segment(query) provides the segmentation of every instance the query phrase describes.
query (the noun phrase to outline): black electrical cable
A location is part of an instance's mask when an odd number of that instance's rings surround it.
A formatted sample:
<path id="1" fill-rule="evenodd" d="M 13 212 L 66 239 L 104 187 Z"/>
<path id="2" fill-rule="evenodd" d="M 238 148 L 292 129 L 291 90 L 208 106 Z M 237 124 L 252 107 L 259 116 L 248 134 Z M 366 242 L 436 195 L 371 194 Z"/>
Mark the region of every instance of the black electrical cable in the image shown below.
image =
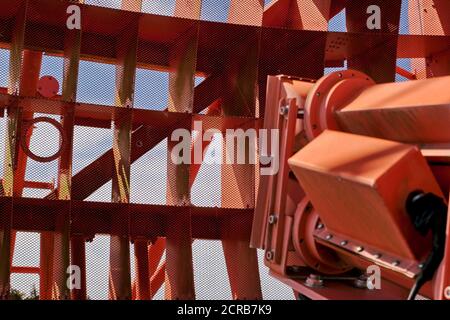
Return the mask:
<path id="1" fill-rule="evenodd" d="M 431 280 L 435 272 L 438 268 L 444 256 L 446 235 L 447 213 L 447 206 L 442 198 L 430 193 L 425 193 L 421 191 L 417 191 L 410 194 L 407 200 L 406 209 L 411 218 L 414 225 L 421 235 L 426 236 L 431 231 L 433 236 L 431 252 L 423 264 L 422 270 L 417 279 L 408 296 L 408 300 L 414 300 L 421 288 L 427 281 Z"/>

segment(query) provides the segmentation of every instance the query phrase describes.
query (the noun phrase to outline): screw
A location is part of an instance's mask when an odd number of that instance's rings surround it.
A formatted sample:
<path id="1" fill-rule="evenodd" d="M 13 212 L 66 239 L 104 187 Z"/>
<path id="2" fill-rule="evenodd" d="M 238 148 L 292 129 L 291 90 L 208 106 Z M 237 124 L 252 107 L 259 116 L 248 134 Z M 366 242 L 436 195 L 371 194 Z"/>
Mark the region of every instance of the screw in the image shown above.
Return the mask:
<path id="1" fill-rule="evenodd" d="M 444 291 L 444 295 L 446 299 L 450 300 L 450 286 L 447 286 Z"/>
<path id="2" fill-rule="evenodd" d="M 391 263 L 393 264 L 391 265 L 395 266 L 399 266 L 400 265 L 400 261 L 397 260 Z"/>
<path id="3" fill-rule="evenodd" d="M 333 235 L 329 234 L 328 234 L 325 239 L 327 240 L 331 240 L 333 237 Z"/>
<path id="4" fill-rule="evenodd" d="M 324 225 L 321 223 L 319 223 L 316 228 L 316 229 L 320 229 L 318 230 L 323 229 Z"/>
<path id="5" fill-rule="evenodd" d="M 287 106 L 281 106 L 280 109 L 280 115 L 284 115 L 283 116 L 287 115 L 289 111 L 289 107 Z"/>
<path id="6" fill-rule="evenodd" d="M 291 267 L 293 272 L 297 273 L 301 271 L 301 267 L 299 266 L 293 266 Z"/>
<path id="7" fill-rule="evenodd" d="M 276 223 L 278 218 L 276 218 L 278 217 L 274 215 L 270 215 L 268 219 L 268 223 L 271 225 L 275 224 Z"/>
<path id="8" fill-rule="evenodd" d="M 345 240 L 340 243 L 342 246 L 346 246 L 348 243 L 349 242 Z"/>
<path id="9" fill-rule="evenodd" d="M 318 275 L 314 274 L 310 274 L 307 278 L 305 282 L 305 286 L 306 285 L 309 287 L 314 288 L 323 287 L 324 283 L 322 278 Z"/>
<path id="10" fill-rule="evenodd" d="M 364 251 L 364 247 L 360 246 L 359 245 L 356 249 L 357 252 L 361 252 Z"/>
<path id="11" fill-rule="evenodd" d="M 418 266 L 418 268 L 423 269 L 424 267 L 424 263 L 420 263 Z"/>
<path id="12" fill-rule="evenodd" d="M 378 253 L 377 254 L 376 253 L 374 257 L 377 259 L 380 259 L 382 256 L 382 254 Z"/>
<path id="13" fill-rule="evenodd" d="M 322 94 L 319 92 L 317 92 L 316 95 L 318 97 Z"/>
<path id="14" fill-rule="evenodd" d="M 338 74 L 339 78 L 342 78 L 344 76 L 342 75 L 344 74 L 340 73 Z"/>

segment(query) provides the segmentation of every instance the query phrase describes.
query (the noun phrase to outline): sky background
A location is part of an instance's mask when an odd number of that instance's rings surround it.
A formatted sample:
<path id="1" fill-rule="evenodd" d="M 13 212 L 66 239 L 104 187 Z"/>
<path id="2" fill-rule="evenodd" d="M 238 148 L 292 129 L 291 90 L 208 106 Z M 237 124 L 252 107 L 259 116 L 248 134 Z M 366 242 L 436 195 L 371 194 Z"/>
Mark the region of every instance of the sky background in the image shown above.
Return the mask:
<path id="1" fill-rule="evenodd" d="M 230 299 L 231 295 L 220 242 L 196 240 L 193 245 L 193 251 L 196 291 L 198 299 Z M 132 165 L 131 174 L 131 201 L 136 203 L 165 204 L 167 175 L 166 160 L 167 141 L 166 139 Z M 109 105 L 114 105 L 115 66 L 111 65 L 80 61 L 80 68 L 77 100 L 81 102 Z M 107 299 L 108 292 L 109 236 L 97 235 L 92 243 L 86 243 L 88 296 L 94 299 Z M 75 174 L 112 147 L 112 130 L 91 128 L 76 126 L 74 136 L 74 150 L 73 173 Z M 162 110 L 168 105 L 168 94 L 169 80 L 168 73 L 138 69 L 136 75 L 135 108 Z M 191 194 L 193 204 L 203 206 L 220 206 L 221 178 L 219 165 L 211 165 L 203 164 Z M 16 252 L 13 263 L 22 266 L 39 266 L 39 234 L 19 232 L 16 245 Z M 32 135 L 31 150 L 40 155 L 52 155 L 58 148 L 57 139 L 48 139 L 48 137 L 57 137 L 57 130 L 48 124 L 39 124 Z M 269 299 L 293 299 L 292 289 L 269 277 L 263 262 L 263 252 L 259 252 L 261 278 L 264 298 Z M 49 182 L 56 178 L 57 168 L 57 161 L 45 164 L 35 162 L 29 158 L 26 176 L 27 180 Z M 201 19 L 222 22 L 226 21 L 230 0 L 203 0 Z M 173 16 L 175 0 L 145 0 L 142 12 Z M 41 75 L 52 75 L 62 84 L 63 59 L 44 55 Z M 12 286 L 28 294 L 34 284 L 38 287 L 38 275 L 28 275 L 12 274 Z M 0 87 L 7 87 L 9 51 L 0 48 Z M 111 197 L 111 183 L 107 183 L 86 200 L 110 202 Z M 345 9 L 329 22 L 329 31 L 345 32 Z M 120 0 L 87 0 L 86 3 L 115 8 L 120 8 Z M 403 0 L 401 34 L 408 33 L 406 0 Z M 23 195 L 27 197 L 44 197 L 49 191 L 26 189 Z M 0 117 L 0 150 L 4 150 L 5 119 Z M 399 59 L 398 64 L 406 69 L 410 69 L 410 59 Z M 340 68 L 327 68 L 324 72 L 329 73 Z M 221 140 L 216 138 L 212 143 L 220 146 Z M 163 289 L 158 292 L 157 298 L 163 298 Z M 196 85 L 200 84 L 203 78 L 196 78 Z M 3 166 L 0 162 L 0 177 L 3 173 Z M 397 77 L 397 81 L 405 81 L 403 77 Z M 131 260 L 133 270 L 134 261 Z"/>

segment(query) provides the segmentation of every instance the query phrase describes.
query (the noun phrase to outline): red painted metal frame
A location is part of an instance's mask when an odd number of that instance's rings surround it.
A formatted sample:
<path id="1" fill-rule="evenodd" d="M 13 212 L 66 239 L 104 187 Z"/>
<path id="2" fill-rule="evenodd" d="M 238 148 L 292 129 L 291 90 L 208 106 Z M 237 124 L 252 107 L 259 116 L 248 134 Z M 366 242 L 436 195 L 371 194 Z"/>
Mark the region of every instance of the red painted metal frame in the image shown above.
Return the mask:
<path id="1" fill-rule="evenodd" d="M 255 167 L 224 166 L 222 170 L 223 184 L 222 208 L 199 208 L 189 204 L 189 190 L 199 170 L 198 164 L 191 166 L 187 175 L 182 167 L 168 165 L 169 180 L 168 206 L 130 204 L 128 186 L 130 165 L 162 141 L 176 128 L 191 128 L 192 120 L 204 120 L 221 129 L 260 127 L 259 117 L 267 104 L 265 126 L 272 128 L 282 128 L 283 154 L 280 173 L 276 178 L 262 178 L 251 244 L 255 247 L 264 247 L 273 256 L 266 263 L 296 290 L 306 292 L 316 298 L 338 298 L 333 290 L 317 292 L 286 279 L 287 267 L 299 267 L 302 262 L 290 251 L 293 213 L 303 194 L 288 175 L 287 159 L 300 139 L 305 144 L 297 109 L 302 110 L 311 82 L 303 82 L 305 94 L 286 94 L 289 111 L 285 119 L 278 114 L 280 92 L 270 90 L 265 98 L 267 75 L 286 73 L 316 79 L 322 75 L 324 66 L 338 66 L 347 60 L 349 66 L 365 72 L 377 82 L 392 82 L 396 72 L 409 78 L 448 74 L 449 30 L 445 17 L 448 7 L 446 0 L 436 0 L 434 9 L 427 0 L 416 0 L 427 14 L 417 13 L 423 29 L 410 22 L 411 35 L 398 35 L 401 1 L 371 0 L 356 1 L 344 0 L 275 0 L 265 8 L 262 0 L 231 1 L 227 24 L 200 21 L 201 1 L 176 0 L 173 18 L 141 13 L 142 1 L 123 1 L 121 11 L 81 4 L 82 30 L 66 31 L 66 8 L 70 1 L 32 0 L 1 0 L 0 25 L 7 32 L 0 32 L 0 47 L 11 50 L 9 88 L 0 88 L 0 116 L 7 116 L 13 129 L 9 133 L 9 143 L 16 141 L 27 149 L 31 132 L 23 137 L 20 133 L 22 121 L 30 120 L 36 112 L 64 117 L 61 124 L 67 144 L 61 148 L 57 189 L 44 199 L 21 198 L 24 187 L 51 188 L 50 184 L 25 181 L 26 155 L 20 150 L 16 154 L 14 142 L 9 146 L 10 166 L 1 188 L 0 245 L 8 261 L 0 267 L 0 295 L 6 298 L 10 272 L 40 272 L 42 300 L 70 298 L 61 276 L 70 261 L 80 266 L 82 273 L 82 288 L 71 292 L 71 299 L 86 299 L 85 241 L 98 233 L 113 235 L 119 249 L 111 251 L 111 257 L 119 257 L 120 263 L 111 263 L 111 270 L 120 270 L 112 279 L 112 299 L 151 299 L 167 275 L 166 298 L 193 298 L 192 239 L 222 239 L 233 299 L 262 298 L 255 249 L 248 248 L 255 198 L 245 190 L 254 189 Z M 116 105 L 104 106 L 76 102 L 79 59 L 116 65 Z M 71 172 L 73 129 L 75 125 L 115 129 L 114 147 L 74 176 Z M 169 71 L 170 103 L 164 112 L 133 109 L 133 81 L 136 67 Z M 35 97 L 42 53 L 65 58 L 63 94 L 52 98 Z M 11 266 L 16 230 L 41 232 L 41 264 L 39 269 Z M 389 13 L 380 31 L 365 32 L 366 5 L 376 3 Z M 82 201 L 112 178 L 114 195 L 110 204 Z M 328 20 L 345 7 L 347 11 L 347 32 L 327 32 Z M 133 290 L 129 278 L 129 240 L 134 241 L 137 275 Z M 419 68 L 410 74 L 395 65 L 397 58 L 416 58 Z M 265 230 L 268 219 L 257 211 L 274 213 L 278 223 Z M 195 75 L 208 76 L 203 83 L 194 88 L 191 82 Z M 392 291 L 385 297 L 399 297 L 401 289 L 388 284 Z M 167 243 L 168 260 L 157 267 Z M 447 279 L 449 261 L 443 268 L 443 279 Z M 273 196 L 266 196 L 264 191 L 276 189 Z M 196 114 L 208 108 L 207 116 Z M 128 233 L 119 224 L 129 225 Z M 353 291 L 347 297 L 359 297 Z"/>

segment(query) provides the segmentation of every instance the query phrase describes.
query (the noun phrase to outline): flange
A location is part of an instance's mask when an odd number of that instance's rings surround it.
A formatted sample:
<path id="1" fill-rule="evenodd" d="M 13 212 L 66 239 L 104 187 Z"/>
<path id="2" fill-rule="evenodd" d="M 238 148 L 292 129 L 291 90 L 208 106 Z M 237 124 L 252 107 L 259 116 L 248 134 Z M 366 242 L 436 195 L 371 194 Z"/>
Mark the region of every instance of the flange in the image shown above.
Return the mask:
<path id="1" fill-rule="evenodd" d="M 295 213 L 292 231 L 292 240 L 296 252 L 309 267 L 325 274 L 339 274 L 344 273 L 352 269 L 354 267 L 348 265 L 339 257 L 337 253 L 316 242 L 314 235 L 314 230 L 322 228 L 319 216 L 312 206 L 309 200 L 305 197 L 299 204 Z"/>
<path id="2" fill-rule="evenodd" d="M 365 74 L 359 71 L 353 70 L 345 70 L 332 73 L 323 77 L 316 82 L 308 94 L 305 105 L 304 124 L 307 137 L 311 141 L 326 129 L 339 129 L 334 117 L 334 112 L 343 108 L 357 95 L 364 89 L 375 84 L 373 80 Z"/>

